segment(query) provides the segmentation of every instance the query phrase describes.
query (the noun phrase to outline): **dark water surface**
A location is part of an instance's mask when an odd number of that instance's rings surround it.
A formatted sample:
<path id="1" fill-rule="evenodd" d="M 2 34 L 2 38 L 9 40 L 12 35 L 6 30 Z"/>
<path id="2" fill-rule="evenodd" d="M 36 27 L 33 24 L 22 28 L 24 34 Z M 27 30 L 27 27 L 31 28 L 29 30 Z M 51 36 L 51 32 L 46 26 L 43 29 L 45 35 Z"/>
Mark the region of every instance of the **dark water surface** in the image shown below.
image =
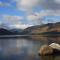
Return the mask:
<path id="1" fill-rule="evenodd" d="M 60 56 L 59 55 L 57 56 L 52 56 L 54 55 L 50 56 L 40 56 L 39 58 L 38 53 L 38 51 L 43 44 L 49 44 L 54 43 L 52 42 L 59 43 L 60 45 L 60 37 L 34 37 L 36 38 L 33 37 L 29 39 L 23 38 L 10 38 L 6 39 L 8 38 L 4 39 L 0 39 L 0 60 L 60 60 Z"/>

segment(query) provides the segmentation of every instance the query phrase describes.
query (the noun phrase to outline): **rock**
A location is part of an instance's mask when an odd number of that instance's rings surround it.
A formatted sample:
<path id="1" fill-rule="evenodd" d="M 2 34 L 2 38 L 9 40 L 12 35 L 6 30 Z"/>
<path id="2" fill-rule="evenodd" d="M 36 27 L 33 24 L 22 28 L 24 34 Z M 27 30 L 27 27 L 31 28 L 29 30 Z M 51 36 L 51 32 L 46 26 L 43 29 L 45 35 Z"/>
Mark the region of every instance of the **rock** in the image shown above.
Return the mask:
<path id="1" fill-rule="evenodd" d="M 56 43 L 53 43 L 49 45 L 44 45 L 39 49 L 38 54 L 41 55 L 45 55 L 56 54 L 60 54 L 60 45 Z"/>
<path id="2" fill-rule="evenodd" d="M 39 49 L 38 54 L 41 55 L 48 55 L 53 54 L 53 48 L 48 45 L 44 45 Z"/>
<path id="3" fill-rule="evenodd" d="M 60 50 L 60 45 L 56 43 L 51 43 L 53 44 L 48 45 L 53 48 L 53 49 Z"/>

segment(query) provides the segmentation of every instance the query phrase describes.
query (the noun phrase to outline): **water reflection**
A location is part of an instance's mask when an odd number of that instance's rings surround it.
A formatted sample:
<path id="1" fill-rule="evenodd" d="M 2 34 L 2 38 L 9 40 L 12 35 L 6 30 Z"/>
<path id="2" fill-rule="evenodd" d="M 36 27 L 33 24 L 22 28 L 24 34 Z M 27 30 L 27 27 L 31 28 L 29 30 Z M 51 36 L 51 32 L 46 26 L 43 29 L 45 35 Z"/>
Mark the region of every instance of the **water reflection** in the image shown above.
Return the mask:
<path id="1" fill-rule="evenodd" d="M 56 56 L 50 55 L 48 56 L 40 56 L 40 59 L 43 60 L 60 60 L 60 56 Z"/>
<path id="2" fill-rule="evenodd" d="M 48 55 L 50 56 L 41 56 L 41 60 L 54 60 L 54 56 L 52 55 Z"/>
<path id="3" fill-rule="evenodd" d="M 39 37 L 35 36 L 35 38 L 33 37 L 29 39 L 21 38 L 14 38 L 4 39 L 0 39 L 0 57 L 1 59 L 0 60 L 59 60 L 60 58 L 60 56 L 38 56 L 38 50 L 40 49 L 41 45 L 45 44 L 49 44 L 53 42 L 59 43 L 60 45 L 60 37 Z"/>
<path id="4" fill-rule="evenodd" d="M 43 44 L 50 44 L 54 42 L 60 44 L 60 37 L 56 36 L 57 37 L 44 37 L 39 35 L 35 35 L 35 36 L 30 37 L 31 39 L 38 40 L 39 42 L 39 40 L 43 42 L 45 43 Z"/>

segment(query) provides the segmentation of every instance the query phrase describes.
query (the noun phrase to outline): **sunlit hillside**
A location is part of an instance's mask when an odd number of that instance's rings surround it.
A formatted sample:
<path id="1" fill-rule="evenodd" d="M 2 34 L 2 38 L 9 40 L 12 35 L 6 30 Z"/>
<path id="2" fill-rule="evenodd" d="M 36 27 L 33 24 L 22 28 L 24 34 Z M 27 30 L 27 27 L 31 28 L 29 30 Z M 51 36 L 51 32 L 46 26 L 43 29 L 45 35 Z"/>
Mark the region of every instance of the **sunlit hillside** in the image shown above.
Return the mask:
<path id="1" fill-rule="evenodd" d="M 37 34 L 48 33 L 48 34 L 52 33 L 53 34 L 60 33 L 60 23 L 50 23 L 48 24 L 40 25 L 29 27 L 26 29 L 24 31 L 25 34 Z"/>

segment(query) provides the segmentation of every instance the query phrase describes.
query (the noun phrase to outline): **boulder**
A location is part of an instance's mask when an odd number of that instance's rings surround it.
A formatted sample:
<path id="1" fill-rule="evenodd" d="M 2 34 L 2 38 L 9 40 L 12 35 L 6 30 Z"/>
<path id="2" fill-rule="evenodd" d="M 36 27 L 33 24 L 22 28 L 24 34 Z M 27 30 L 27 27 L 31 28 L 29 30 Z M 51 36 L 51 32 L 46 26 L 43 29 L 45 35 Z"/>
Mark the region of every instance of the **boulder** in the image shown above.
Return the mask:
<path id="1" fill-rule="evenodd" d="M 52 54 L 50 55 L 55 54 L 60 54 L 60 45 L 56 43 L 53 43 L 49 45 L 45 45 L 41 46 L 41 47 L 38 52 L 39 55 L 48 55 Z"/>
<path id="2" fill-rule="evenodd" d="M 48 45 L 45 45 L 41 46 L 41 47 L 38 52 L 39 55 L 48 55 L 53 54 L 53 48 Z"/>
<path id="3" fill-rule="evenodd" d="M 54 49 L 60 50 L 60 45 L 56 43 L 51 43 L 53 44 L 48 45 Z"/>

